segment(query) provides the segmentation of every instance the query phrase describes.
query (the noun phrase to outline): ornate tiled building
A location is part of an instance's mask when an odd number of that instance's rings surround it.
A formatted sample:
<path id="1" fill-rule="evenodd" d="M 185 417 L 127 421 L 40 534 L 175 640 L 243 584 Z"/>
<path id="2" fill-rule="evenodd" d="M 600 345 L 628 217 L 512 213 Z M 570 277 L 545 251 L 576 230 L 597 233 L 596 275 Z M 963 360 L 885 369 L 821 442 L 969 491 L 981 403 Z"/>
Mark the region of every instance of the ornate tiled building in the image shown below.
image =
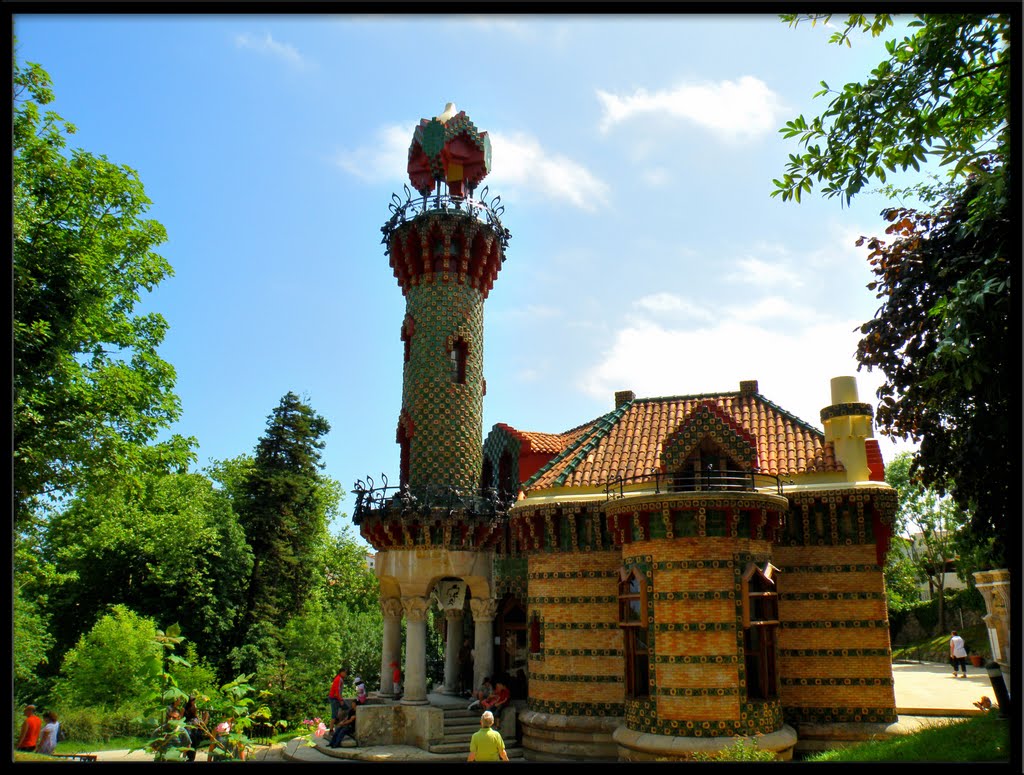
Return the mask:
<path id="1" fill-rule="evenodd" d="M 444 612 L 447 649 L 442 693 L 459 692 L 456 653 L 464 635 L 475 643 L 474 680 L 498 674 L 518 692 L 518 723 L 527 757 L 537 760 L 605 759 L 626 761 L 684 759 L 748 736 L 785 760 L 803 740 L 852 739 L 884 730 L 896 721 L 883 569 L 896 504 L 872 430 L 872 408 L 859 400 L 853 377 L 832 379 L 832 402 L 821 411 L 822 431 L 761 395 L 756 381 L 743 381 L 735 391 L 652 399 L 616 392 L 611 412 L 562 433 L 528 432 L 498 423 L 482 441 L 484 303 L 505 257 L 509 234 L 500 223 L 497 201 L 472 196 L 490 164 L 489 142 L 464 113 L 447 112 L 416 127 L 409 157 L 410 179 L 422 198 L 397 203 L 383 231 L 391 266 L 406 298 L 403 394 L 396 435 L 400 451 L 399 487 L 357 484 L 356 523 L 377 554 L 385 627 L 381 697 L 395 697 L 389 668 L 401 655 L 400 621 L 406 618 L 404 705 L 429 705 L 423 652 L 425 612 L 432 606 Z"/>

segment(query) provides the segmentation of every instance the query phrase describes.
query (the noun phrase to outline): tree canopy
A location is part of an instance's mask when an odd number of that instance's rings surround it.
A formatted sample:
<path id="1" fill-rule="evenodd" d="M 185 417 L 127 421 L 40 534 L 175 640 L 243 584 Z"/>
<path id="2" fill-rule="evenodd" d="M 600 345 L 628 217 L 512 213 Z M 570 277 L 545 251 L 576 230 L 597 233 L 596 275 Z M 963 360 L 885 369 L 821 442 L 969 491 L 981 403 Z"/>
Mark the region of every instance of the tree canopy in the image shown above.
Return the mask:
<path id="1" fill-rule="evenodd" d="M 883 432 L 922 443 L 912 471 L 923 485 L 953 496 L 961 510 L 973 512 L 972 528 L 979 539 L 998 537 L 997 545 L 1005 545 L 1019 473 L 1010 438 L 1019 428 L 1019 404 L 1010 398 L 1016 388 L 1009 360 L 1019 352 L 1019 320 L 1013 320 L 1011 275 L 1019 268 L 1019 252 L 1012 254 L 1010 138 L 1010 16 L 1003 14 L 913 14 L 906 37 L 886 43 L 888 57 L 861 83 L 847 84 L 838 92 L 823 82 L 819 95 L 832 97 L 826 109 L 810 122 L 800 115 L 780 130 L 786 138 L 796 138 L 804 153 L 791 155 L 784 175 L 771 194 L 794 202 L 820 182 L 823 194 L 847 203 L 871 181 L 891 198 L 915 197 L 920 205 L 887 207 L 882 213 L 892 240 L 863 237 L 876 280 L 868 286 L 883 300 L 873 319 L 862 326 L 857 355 L 860 367 L 879 368 L 887 379 L 878 391 L 877 425 Z M 850 14 L 832 42 L 849 45 L 854 31 L 879 36 L 894 22 L 892 16 Z M 920 170 L 925 161 L 946 172 L 945 179 L 931 175 L 899 188 L 887 182 L 887 172 Z M 829 20 L 830 14 L 805 16 L 783 15 L 788 24 Z"/>
<path id="2" fill-rule="evenodd" d="M 150 291 L 173 271 L 167 261 L 152 249 L 167 239 L 163 225 L 143 217 L 150 204 L 136 171 L 82 150 L 66 151 L 67 138 L 76 128 L 53 112 L 40 110 L 54 99 L 49 76 L 38 64 L 14 65 L 13 170 L 13 479 L 16 520 L 23 524 L 39 499 L 62 497 L 89 480 L 118 479 L 133 470 L 187 466 L 192 458 L 192 442 L 177 436 L 156 444 L 157 435 L 177 419 L 181 408 L 173 389 L 175 370 L 156 353 L 168 326 L 157 313 L 139 314 L 134 311 L 143 291 Z"/>
<path id="3" fill-rule="evenodd" d="M 815 97 L 832 97 L 823 113 L 809 121 L 800 115 L 779 131 L 787 138 L 797 138 L 804 153 L 791 155 L 783 178 L 775 180 L 774 196 L 800 201 L 800 196 L 821 182 L 823 195 L 849 201 L 871 181 L 886 183 L 888 172 L 916 170 L 929 159 L 948 167 L 951 176 L 986 173 L 1000 177 L 1010 149 L 1010 19 L 1006 14 L 916 14 L 908 24 L 909 35 L 885 43 L 889 57 L 872 70 L 863 83 L 852 82 L 836 90 L 823 81 Z M 860 31 L 876 37 L 893 25 L 893 16 L 850 14 L 831 42 L 851 46 L 851 32 Z M 832 14 L 808 15 L 786 14 L 781 17 L 790 24 L 828 22 Z M 1002 181 L 993 179 L 992 184 L 1002 188 Z"/>
<path id="4" fill-rule="evenodd" d="M 247 624 L 261 619 L 282 627 L 289 613 L 301 609 L 303 598 L 313 576 L 316 548 L 327 538 L 328 512 L 335 508 L 340 489 L 325 486 L 327 481 L 320 473 L 323 438 L 331 430 L 328 422 L 290 391 L 268 417 L 266 431 L 257 444 L 253 464 L 235 497 L 235 508 L 254 556 L 246 618 Z"/>

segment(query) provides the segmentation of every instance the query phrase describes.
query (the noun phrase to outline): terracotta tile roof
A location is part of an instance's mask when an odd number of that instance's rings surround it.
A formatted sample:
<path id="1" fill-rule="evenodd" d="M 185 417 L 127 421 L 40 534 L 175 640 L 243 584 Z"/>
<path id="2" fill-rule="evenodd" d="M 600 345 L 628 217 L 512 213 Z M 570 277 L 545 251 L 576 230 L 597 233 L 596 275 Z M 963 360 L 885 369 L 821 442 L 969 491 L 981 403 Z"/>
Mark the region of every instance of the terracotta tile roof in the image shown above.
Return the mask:
<path id="1" fill-rule="evenodd" d="M 711 402 L 741 433 L 754 441 L 757 452 L 755 464 L 762 473 L 781 475 L 843 471 L 831 443 L 826 443 L 822 431 L 782 409 L 756 392 L 735 391 L 729 393 L 634 399 L 623 403 L 611 412 L 577 428 L 578 434 L 548 463 L 523 484 L 524 490 L 537 490 L 563 486 L 599 486 L 620 476 L 640 476 L 660 468 L 664 441 L 704 402 Z"/>
<path id="2" fill-rule="evenodd" d="M 521 445 L 520 450 L 521 455 L 532 453 L 555 454 L 559 453 L 589 427 L 590 423 L 585 424 L 561 433 L 556 434 L 522 431 L 504 423 L 498 423 L 495 427 L 500 428 L 513 437 L 519 440 Z"/>

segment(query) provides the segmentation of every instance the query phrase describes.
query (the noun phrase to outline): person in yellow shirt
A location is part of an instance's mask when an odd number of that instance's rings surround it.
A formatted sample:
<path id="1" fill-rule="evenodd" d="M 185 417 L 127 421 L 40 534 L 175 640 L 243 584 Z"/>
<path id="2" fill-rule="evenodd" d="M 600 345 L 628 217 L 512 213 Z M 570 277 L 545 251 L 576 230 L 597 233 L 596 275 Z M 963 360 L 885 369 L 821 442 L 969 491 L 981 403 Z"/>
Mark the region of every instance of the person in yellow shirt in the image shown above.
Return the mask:
<path id="1" fill-rule="evenodd" d="M 493 729 L 494 717 L 490 711 L 485 711 L 480 718 L 481 729 L 472 736 L 470 743 L 470 751 L 467 762 L 482 761 L 508 761 L 503 739 L 500 733 Z"/>

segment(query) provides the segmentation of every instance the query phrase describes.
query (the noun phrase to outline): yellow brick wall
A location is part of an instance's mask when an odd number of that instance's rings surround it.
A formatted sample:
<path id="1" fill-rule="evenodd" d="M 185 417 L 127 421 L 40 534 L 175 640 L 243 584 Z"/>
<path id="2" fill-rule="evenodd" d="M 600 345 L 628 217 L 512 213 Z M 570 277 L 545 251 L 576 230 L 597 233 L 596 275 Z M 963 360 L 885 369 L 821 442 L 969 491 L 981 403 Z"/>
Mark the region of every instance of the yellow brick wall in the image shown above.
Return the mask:
<path id="1" fill-rule="evenodd" d="M 530 706 L 543 711 L 572 715 L 592 713 L 603 709 L 609 715 L 620 715 L 624 696 L 623 669 L 623 636 L 617 622 L 618 575 L 622 557 L 617 550 L 602 552 L 578 552 L 538 553 L 528 557 L 528 618 L 538 613 L 543 621 L 542 653 L 530 657 Z"/>
<path id="2" fill-rule="evenodd" d="M 787 718 L 824 723 L 846 721 L 896 721 L 885 589 L 882 569 L 876 565 L 876 550 L 873 544 L 845 546 L 776 546 L 773 561 L 781 570 L 778 583 L 780 597 L 779 670 L 782 681 L 781 698 Z"/>

